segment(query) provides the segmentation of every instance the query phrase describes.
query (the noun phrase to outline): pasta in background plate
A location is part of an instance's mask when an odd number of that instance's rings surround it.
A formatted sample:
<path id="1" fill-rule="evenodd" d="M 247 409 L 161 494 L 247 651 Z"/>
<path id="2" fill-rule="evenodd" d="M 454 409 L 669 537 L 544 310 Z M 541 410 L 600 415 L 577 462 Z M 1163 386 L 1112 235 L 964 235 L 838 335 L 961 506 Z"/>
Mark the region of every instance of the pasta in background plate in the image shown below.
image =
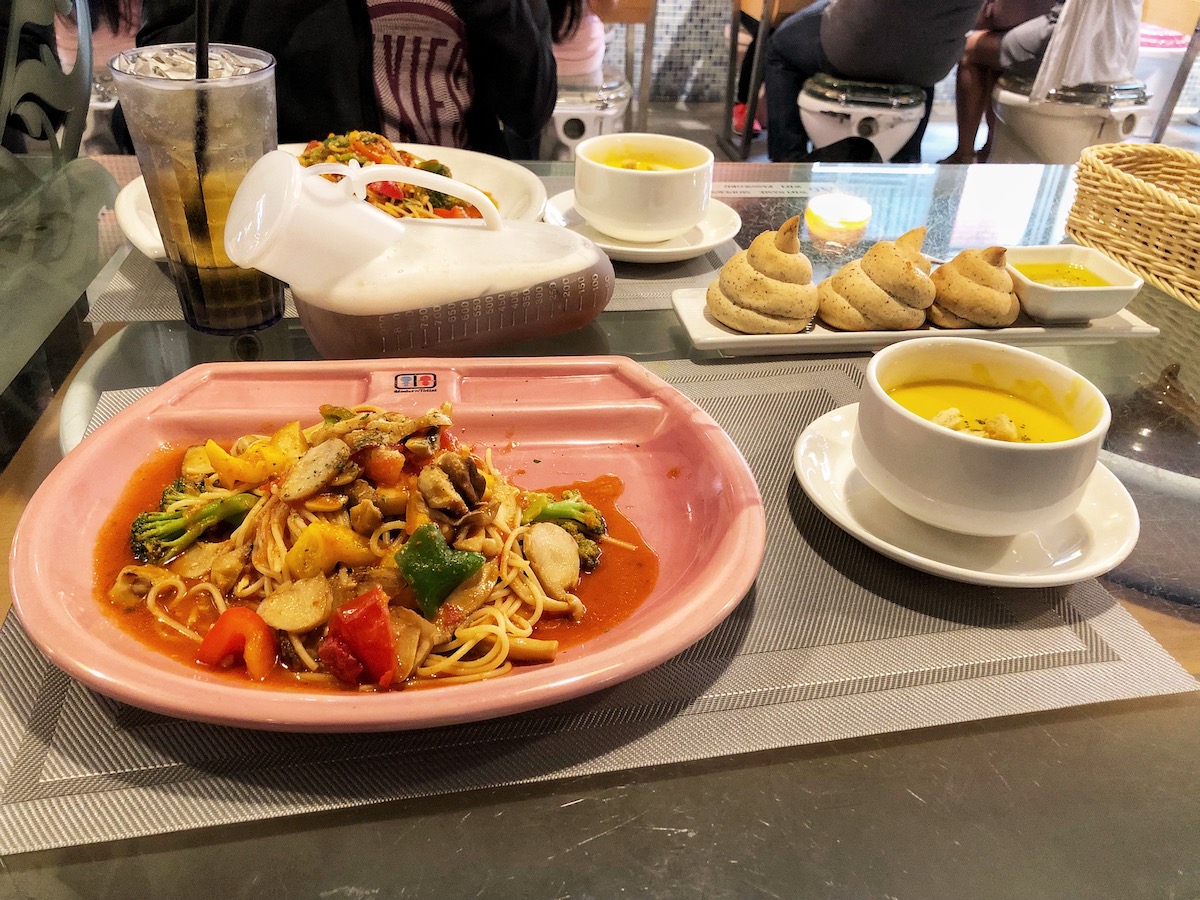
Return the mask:
<path id="1" fill-rule="evenodd" d="M 311 140 L 299 157 L 301 165 L 306 167 L 327 162 L 346 163 L 356 159 L 363 167 L 375 164 L 394 164 L 423 169 L 448 177 L 453 177 L 450 169 L 435 159 L 424 159 L 397 148 L 384 136 L 370 132 L 352 131 L 342 135 L 331 134 L 323 141 Z M 369 183 L 366 200 L 394 217 L 442 218 L 477 218 L 481 215 L 474 206 L 456 198 L 418 186 L 389 181 Z M 323 176 L 335 180 L 337 176 L 327 175 Z"/>

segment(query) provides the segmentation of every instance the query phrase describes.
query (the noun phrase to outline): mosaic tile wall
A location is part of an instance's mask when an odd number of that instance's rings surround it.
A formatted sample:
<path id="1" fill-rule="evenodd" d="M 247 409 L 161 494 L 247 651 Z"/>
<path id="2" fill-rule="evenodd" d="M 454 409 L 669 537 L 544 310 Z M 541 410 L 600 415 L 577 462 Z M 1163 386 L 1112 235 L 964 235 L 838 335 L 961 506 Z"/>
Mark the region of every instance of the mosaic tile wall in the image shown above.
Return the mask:
<path id="1" fill-rule="evenodd" d="M 654 41 L 652 99 L 658 101 L 714 102 L 724 100 L 727 72 L 730 8 L 728 0 L 658 0 L 657 25 Z M 1194 66 L 1176 107 L 1181 114 L 1200 108 L 1200 66 Z M 610 26 L 605 62 L 607 66 L 624 70 L 624 25 Z M 941 106 L 953 106 L 954 80 L 952 74 L 935 89 L 935 103 Z M 1165 94 L 1174 75 L 1174 68 L 1170 68 L 1168 76 L 1158 74 L 1152 87 Z M 640 25 L 636 28 L 634 73 L 638 72 L 642 43 Z"/>
<path id="2" fill-rule="evenodd" d="M 658 0 L 653 55 L 652 99 L 658 101 L 687 100 L 691 102 L 723 101 L 727 75 L 728 47 L 728 26 L 731 18 L 729 2 L 720 0 Z M 605 65 L 619 69 L 624 69 L 624 26 L 610 26 Z M 642 48 L 641 26 L 633 26 L 636 30 L 634 73 L 639 70 Z"/>

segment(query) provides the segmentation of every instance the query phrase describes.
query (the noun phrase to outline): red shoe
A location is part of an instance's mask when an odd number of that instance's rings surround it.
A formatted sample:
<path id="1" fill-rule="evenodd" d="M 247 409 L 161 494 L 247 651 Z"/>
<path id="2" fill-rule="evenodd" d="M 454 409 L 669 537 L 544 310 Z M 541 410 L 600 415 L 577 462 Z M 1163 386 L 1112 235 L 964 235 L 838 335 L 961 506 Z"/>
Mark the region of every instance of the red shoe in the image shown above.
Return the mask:
<path id="1" fill-rule="evenodd" d="M 747 112 L 747 103 L 735 103 L 732 110 L 732 130 L 735 135 L 742 136 L 745 129 L 745 123 Z M 757 136 L 761 130 L 761 126 L 757 118 L 753 124 L 752 136 Z"/>

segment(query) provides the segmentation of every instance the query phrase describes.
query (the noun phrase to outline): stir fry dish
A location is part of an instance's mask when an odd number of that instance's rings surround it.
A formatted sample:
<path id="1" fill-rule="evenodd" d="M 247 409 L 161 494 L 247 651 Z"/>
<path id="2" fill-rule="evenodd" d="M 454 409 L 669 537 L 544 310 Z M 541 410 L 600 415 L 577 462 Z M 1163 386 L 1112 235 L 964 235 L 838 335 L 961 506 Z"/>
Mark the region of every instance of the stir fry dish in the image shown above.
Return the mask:
<path id="1" fill-rule="evenodd" d="M 612 536 L 605 515 L 621 521 L 626 538 L 638 534 L 610 503 L 603 512 L 576 489 L 529 491 L 517 487 L 493 465 L 490 450 L 479 456 L 452 436 L 449 404 L 414 417 L 373 407 L 321 406 L 321 420 L 305 428 L 296 420 L 268 435 L 245 435 L 226 447 L 211 439 L 172 456 L 173 478 L 155 508 L 134 514 L 118 572 L 98 554 L 98 569 L 113 613 L 142 622 L 137 631 L 155 634 L 201 666 L 240 669 L 251 680 L 356 690 L 389 690 L 415 684 L 473 681 L 504 674 L 516 664 L 552 662 L 560 646 L 557 634 L 589 617 L 579 589 L 609 563 L 639 572 L 628 602 L 636 605 L 652 588 L 658 565 L 648 548 Z M 584 489 L 614 500 L 619 489 L 605 491 L 599 478 Z M 602 595 L 623 593 L 609 584 Z"/>
<path id="2" fill-rule="evenodd" d="M 453 178 L 450 168 L 435 159 L 423 159 L 395 147 L 387 138 L 375 133 L 359 131 L 339 135 L 331 134 L 323 141 L 311 140 L 298 159 L 304 167 L 330 162 L 347 163 L 355 159 L 364 167 L 375 164 L 394 164 L 417 168 Z M 481 214 L 474 205 L 440 192 L 389 180 L 368 184 L 366 200 L 394 217 L 441 218 L 480 218 Z M 332 180 L 337 180 L 337 175 L 325 175 Z"/>

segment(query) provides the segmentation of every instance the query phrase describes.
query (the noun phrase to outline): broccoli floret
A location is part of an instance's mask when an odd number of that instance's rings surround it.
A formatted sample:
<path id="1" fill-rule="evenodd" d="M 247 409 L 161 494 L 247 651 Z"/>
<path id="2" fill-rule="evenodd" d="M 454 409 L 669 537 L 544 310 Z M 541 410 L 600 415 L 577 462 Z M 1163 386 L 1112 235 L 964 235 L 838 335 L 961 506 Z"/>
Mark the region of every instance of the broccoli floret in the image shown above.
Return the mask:
<path id="1" fill-rule="evenodd" d="M 570 534 L 576 542 L 582 570 L 586 572 L 594 571 L 599 563 L 601 552 L 600 542 L 587 534 L 581 524 L 573 520 L 560 520 L 554 523 Z"/>
<path id="2" fill-rule="evenodd" d="M 449 209 L 462 204 L 460 200 L 439 191 L 429 190 L 429 202 L 434 208 Z M 448 178 L 452 177 L 451 170 L 445 165 L 435 159 L 429 159 L 419 164 L 417 168 L 437 174 Z"/>
<path id="3" fill-rule="evenodd" d="M 240 493 L 189 508 L 172 511 L 161 510 L 141 513 L 135 519 L 131 528 L 131 546 L 134 557 L 140 562 L 161 563 L 173 557 L 193 544 L 210 528 L 220 523 L 239 524 L 258 501 L 254 494 Z M 173 485 L 168 488 L 168 492 L 173 492 Z"/>
<path id="4" fill-rule="evenodd" d="M 170 484 L 164 491 L 161 498 L 160 509 L 166 510 L 178 501 L 197 497 L 203 491 L 204 485 L 202 479 L 189 479 L 181 477 Z"/>
<path id="5" fill-rule="evenodd" d="M 600 511 L 584 500 L 578 491 L 567 490 L 562 493 L 562 499 L 556 500 L 550 493 L 530 492 L 525 493 L 526 505 L 522 518 L 524 525 L 536 522 L 550 522 L 563 528 L 575 539 L 579 552 L 581 567 L 585 572 L 593 571 L 599 563 L 601 548 L 598 539 L 606 533 L 606 524 Z"/>
<path id="6" fill-rule="evenodd" d="M 579 492 L 574 490 L 567 490 L 562 493 L 562 500 L 555 500 L 550 493 L 526 492 L 526 507 L 522 517 L 523 524 L 546 521 L 561 525 L 567 522 L 575 522 L 585 534 L 592 537 L 598 537 L 606 533 L 606 525 L 600 511 L 584 500 Z"/>

